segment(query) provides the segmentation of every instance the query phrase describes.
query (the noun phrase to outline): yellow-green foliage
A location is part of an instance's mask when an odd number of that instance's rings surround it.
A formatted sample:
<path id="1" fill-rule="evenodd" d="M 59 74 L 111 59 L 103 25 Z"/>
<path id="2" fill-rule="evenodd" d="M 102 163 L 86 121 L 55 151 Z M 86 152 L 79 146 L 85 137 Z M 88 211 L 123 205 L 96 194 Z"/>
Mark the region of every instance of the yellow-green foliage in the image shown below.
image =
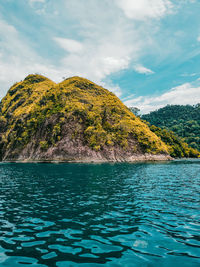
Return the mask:
<path id="1" fill-rule="evenodd" d="M 168 150 L 171 156 L 176 158 L 189 157 L 200 157 L 200 153 L 196 150 L 188 146 L 188 144 L 184 142 L 181 138 L 177 136 L 171 131 L 164 129 L 162 129 L 153 125 L 149 128 L 154 132 L 155 132 L 157 136 L 159 136 L 167 146 L 168 148 Z"/>
<path id="2" fill-rule="evenodd" d="M 106 141 L 106 132 L 102 127 L 100 124 L 99 125 L 95 127 L 96 126 L 90 126 L 86 129 L 84 133 L 85 135 L 86 140 L 87 140 L 91 147 L 97 148 L 97 146 L 99 151 L 100 147 L 104 145 Z"/>
<path id="3" fill-rule="evenodd" d="M 10 142 L 14 144 L 14 139 L 13 135 L 17 133 L 20 143 L 24 142 L 25 146 L 34 134 L 49 117 L 58 116 L 51 133 L 51 137 L 48 141 L 48 144 L 55 144 L 62 136 L 62 124 L 69 122 L 74 122 L 74 131 L 71 138 L 76 138 L 81 135 L 86 143 L 95 150 L 99 150 L 106 145 L 110 146 L 119 145 L 125 149 L 128 147 L 129 139 L 132 138 L 138 142 L 138 148 L 144 152 L 155 153 L 168 153 L 168 148 L 157 135 L 150 131 L 149 127 L 138 118 L 112 93 L 86 79 L 78 77 L 74 77 L 67 79 L 60 83 L 56 84 L 43 76 L 39 75 L 30 75 L 23 81 L 18 83 L 11 87 L 7 94 L 3 99 L 1 103 L 1 111 L 0 116 L 4 118 L 11 117 L 10 122 L 4 134 L 6 138 L 9 137 Z M 47 140 L 39 142 L 42 149 L 47 149 Z M 136 146 L 132 152 L 137 152 Z"/>
<path id="4" fill-rule="evenodd" d="M 18 83 L 17 83 L 11 87 L 6 96 L 2 99 L 1 103 L 2 109 L 2 114 L 5 116 L 8 112 L 13 114 L 13 116 L 18 117 L 25 114 L 31 113 L 37 105 L 41 106 L 42 105 L 40 101 L 50 88 L 56 85 L 55 83 L 45 77 L 44 77 L 40 75 L 28 75 L 25 80 Z"/>
<path id="5" fill-rule="evenodd" d="M 48 142 L 46 141 L 40 141 L 40 146 L 42 150 L 47 150 L 48 148 Z"/>
<path id="6" fill-rule="evenodd" d="M 0 125 L 5 125 L 7 122 L 6 118 L 4 116 L 0 116 Z"/>

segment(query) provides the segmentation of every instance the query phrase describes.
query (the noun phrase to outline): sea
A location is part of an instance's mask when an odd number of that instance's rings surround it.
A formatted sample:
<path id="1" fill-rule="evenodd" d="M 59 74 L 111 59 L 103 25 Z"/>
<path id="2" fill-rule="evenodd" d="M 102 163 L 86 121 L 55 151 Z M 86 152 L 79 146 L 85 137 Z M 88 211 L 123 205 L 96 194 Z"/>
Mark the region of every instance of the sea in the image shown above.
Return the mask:
<path id="1" fill-rule="evenodd" d="M 14 267 L 35 266 L 56 266 L 60 267 L 71 266 L 98 266 L 121 267 L 148 266 L 169 267 L 200 266 L 200 160 L 189 159 L 152 163 L 117 163 L 89 164 L 67 163 L 0 163 L 0 266 Z"/>

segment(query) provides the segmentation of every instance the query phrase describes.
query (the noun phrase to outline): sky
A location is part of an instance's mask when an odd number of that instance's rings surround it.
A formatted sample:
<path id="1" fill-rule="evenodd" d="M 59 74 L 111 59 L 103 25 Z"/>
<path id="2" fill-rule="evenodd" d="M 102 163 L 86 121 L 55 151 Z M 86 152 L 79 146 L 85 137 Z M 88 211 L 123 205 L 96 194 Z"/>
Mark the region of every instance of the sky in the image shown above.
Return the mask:
<path id="1" fill-rule="evenodd" d="M 0 0 L 0 98 L 4 97 L 10 86 L 14 83 L 24 79 L 28 74 L 37 73 L 44 75 L 56 82 L 61 82 L 65 77 L 80 76 L 86 78 L 112 91 L 128 106 L 138 107 L 142 113 L 147 113 L 169 104 L 189 104 L 194 105 L 200 102 L 200 0 L 195 0 Z"/>

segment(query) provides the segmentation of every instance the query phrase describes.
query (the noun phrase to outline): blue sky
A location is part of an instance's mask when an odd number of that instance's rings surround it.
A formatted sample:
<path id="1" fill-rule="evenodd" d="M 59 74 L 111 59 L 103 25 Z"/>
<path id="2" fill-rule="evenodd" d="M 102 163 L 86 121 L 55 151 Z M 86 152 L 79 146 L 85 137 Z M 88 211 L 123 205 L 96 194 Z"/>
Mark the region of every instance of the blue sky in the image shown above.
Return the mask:
<path id="1" fill-rule="evenodd" d="M 195 104 L 200 102 L 200 0 L 86 0 L 0 0 L 0 97 L 2 98 L 13 83 L 24 79 L 29 73 L 40 73 L 59 83 L 64 78 L 78 75 L 89 79 L 114 92 L 126 105 L 139 107 L 143 113 L 159 108 L 168 104 Z"/>

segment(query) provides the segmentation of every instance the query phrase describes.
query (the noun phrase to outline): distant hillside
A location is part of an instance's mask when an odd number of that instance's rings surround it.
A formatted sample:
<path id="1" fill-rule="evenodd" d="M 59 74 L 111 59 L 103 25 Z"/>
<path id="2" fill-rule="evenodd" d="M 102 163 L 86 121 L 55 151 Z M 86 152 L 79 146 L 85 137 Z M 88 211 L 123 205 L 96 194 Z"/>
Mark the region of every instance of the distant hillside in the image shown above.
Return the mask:
<path id="1" fill-rule="evenodd" d="M 170 159 L 169 155 L 168 148 L 155 133 L 152 132 L 147 125 L 134 115 L 114 94 L 90 81 L 86 79 L 78 77 L 69 78 L 58 84 L 41 75 L 29 75 L 22 81 L 13 85 L 0 103 L 0 159 L 3 161 L 21 160 L 26 161 L 49 161 L 53 160 L 64 161 L 122 161 L 151 160 Z"/>
<path id="2" fill-rule="evenodd" d="M 200 154 L 197 150 L 192 148 L 179 137 L 174 134 L 175 133 L 166 129 L 162 129 L 153 125 L 151 126 L 150 127 L 151 131 L 153 131 L 156 135 L 160 137 L 163 142 L 167 145 L 170 155 L 175 158 L 182 158 L 184 157 L 189 158 L 187 157 L 192 158 L 199 157 L 200 155 Z"/>
<path id="3" fill-rule="evenodd" d="M 156 111 L 151 112 L 140 117 L 147 121 L 152 125 L 154 125 L 163 129 L 167 129 L 172 131 L 180 137 L 190 146 L 200 151 L 200 103 L 194 106 L 188 105 L 169 105 Z"/>

